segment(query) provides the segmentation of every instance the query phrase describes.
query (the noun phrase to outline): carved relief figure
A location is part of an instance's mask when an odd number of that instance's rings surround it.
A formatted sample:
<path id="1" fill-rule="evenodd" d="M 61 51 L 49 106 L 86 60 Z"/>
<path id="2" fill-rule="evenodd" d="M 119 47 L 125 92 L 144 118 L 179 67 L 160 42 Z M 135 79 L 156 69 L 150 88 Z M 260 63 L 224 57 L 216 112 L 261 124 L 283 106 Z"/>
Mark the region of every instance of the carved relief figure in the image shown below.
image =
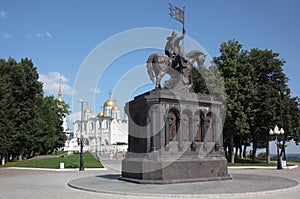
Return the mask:
<path id="1" fill-rule="evenodd" d="M 206 136 L 206 140 L 209 141 L 213 141 L 212 138 L 212 118 L 211 113 L 208 113 L 206 117 L 206 133 L 207 131 Z"/>
<path id="2" fill-rule="evenodd" d="M 190 122 L 189 117 L 185 112 L 182 116 L 182 137 L 183 141 L 188 141 L 189 139 L 190 126 L 189 124 Z"/>
<path id="3" fill-rule="evenodd" d="M 195 116 L 195 129 L 194 127 L 195 131 L 195 141 L 197 142 L 201 142 L 203 141 L 201 129 L 201 119 L 200 115 L 196 115 L 198 116 Z"/>
<path id="4" fill-rule="evenodd" d="M 171 112 L 168 117 L 169 119 L 169 137 L 170 141 L 175 141 L 176 139 L 176 131 L 177 133 L 176 122 L 177 124 L 176 116 L 175 114 Z"/>

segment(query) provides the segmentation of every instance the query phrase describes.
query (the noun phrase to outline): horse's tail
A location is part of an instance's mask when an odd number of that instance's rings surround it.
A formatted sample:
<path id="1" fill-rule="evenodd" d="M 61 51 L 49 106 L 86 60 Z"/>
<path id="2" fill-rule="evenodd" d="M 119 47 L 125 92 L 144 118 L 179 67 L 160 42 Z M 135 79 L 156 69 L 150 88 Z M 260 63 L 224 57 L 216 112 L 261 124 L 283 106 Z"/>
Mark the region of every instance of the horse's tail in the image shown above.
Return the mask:
<path id="1" fill-rule="evenodd" d="M 152 54 L 148 57 L 147 64 L 147 68 L 148 74 L 152 82 L 155 83 L 154 75 L 153 66 L 153 62 L 154 54 Z"/>

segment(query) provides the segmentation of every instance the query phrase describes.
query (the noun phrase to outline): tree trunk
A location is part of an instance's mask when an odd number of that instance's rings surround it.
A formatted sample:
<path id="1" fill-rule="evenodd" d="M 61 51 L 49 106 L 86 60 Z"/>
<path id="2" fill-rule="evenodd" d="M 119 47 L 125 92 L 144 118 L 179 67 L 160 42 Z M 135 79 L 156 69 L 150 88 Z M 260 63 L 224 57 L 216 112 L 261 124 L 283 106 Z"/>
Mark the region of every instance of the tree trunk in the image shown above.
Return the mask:
<path id="1" fill-rule="evenodd" d="M 230 136 L 230 148 L 229 152 L 231 157 L 230 161 L 231 159 L 231 163 L 235 163 L 235 158 L 233 150 L 233 143 L 234 145 L 233 139 L 234 141 L 233 137 L 233 133 L 231 133 Z"/>
<path id="2" fill-rule="evenodd" d="M 227 148 L 228 148 L 226 143 L 224 143 L 224 150 L 226 159 L 229 160 Z"/>
<path id="3" fill-rule="evenodd" d="M 267 139 L 266 152 L 266 158 L 267 164 L 270 164 L 270 151 L 269 142 Z"/>
<path id="4" fill-rule="evenodd" d="M 246 158 L 246 152 L 247 146 L 247 142 L 245 140 L 243 152 L 243 157 Z"/>
<path id="5" fill-rule="evenodd" d="M 252 161 L 256 161 L 256 153 L 257 147 L 257 143 L 254 139 L 253 144 L 252 157 Z"/>
<path id="6" fill-rule="evenodd" d="M 240 145 L 239 150 L 239 157 L 240 159 L 244 159 L 243 152 L 242 145 Z"/>
<path id="7" fill-rule="evenodd" d="M 242 145 L 243 141 L 242 137 L 240 137 L 239 150 L 239 158 L 243 159 L 244 158 L 242 149 Z"/>
<path id="8" fill-rule="evenodd" d="M 19 156 L 18 160 L 21 161 L 23 160 L 24 147 L 23 149 L 22 147 L 19 151 Z"/>
<path id="9" fill-rule="evenodd" d="M 3 153 L 2 158 L 1 165 L 5 165 L 6 161 L 5 162 L 6 158 L 6 157 Z"/>

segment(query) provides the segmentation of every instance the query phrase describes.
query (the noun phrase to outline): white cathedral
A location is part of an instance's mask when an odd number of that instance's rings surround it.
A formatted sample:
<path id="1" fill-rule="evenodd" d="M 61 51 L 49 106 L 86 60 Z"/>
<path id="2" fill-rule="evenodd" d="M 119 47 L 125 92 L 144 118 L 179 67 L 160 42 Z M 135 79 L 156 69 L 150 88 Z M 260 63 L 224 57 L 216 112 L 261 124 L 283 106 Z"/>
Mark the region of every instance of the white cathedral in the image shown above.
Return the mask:
<path id="1" fill-rule="evenodd" d="M 85 148 L 88 147 L 90 151 L 95 151 L 97 147 L 102 147 L 102 151 L 103 149 L 110 150 L 114 148 L 112 146 L 120 145 L 124 146 L 125 144 L 127 149 L 128 137 L 128 123 L 126 114 L 123 119 L 121 119 L 120 110 L 115 101 L 110 98 L 104 103 L 103 109 L 95 117 L 89 108 L 85 109 L 83 115 L 83 120 L 75 120 L 73 127 L 74 133 L 74 137 L 79 138 L 84 138 L 84 142 Z"/>
<path id="2" fill-rule="evenodd" d="M 81 112 L 82 118 L 73 122 L 73 134 L 69 129 L 65 117 L 62 125 L 67 137 L 64 149 L 66 151 L 78 151 L 79 147 L 78 140 L 83 138 L 84 147 L 84 151 L 96 152 L 99 151 L 126 151 L 128 146 L 128 119 L 126 114 L 124 114 L 124 119 L 121 118 L 120 110 L 115 101 L 111 100 L 111 95 L 108 100 L 106 100 L 103 107 L 97 115 L 94 115 L 90 109 L 86 108 L 82 114 Z M 60 80 L 58 96 L 57 100 L 59 102 L 63 101 L 62 97 L 61 84 L 61 78 Z"/>

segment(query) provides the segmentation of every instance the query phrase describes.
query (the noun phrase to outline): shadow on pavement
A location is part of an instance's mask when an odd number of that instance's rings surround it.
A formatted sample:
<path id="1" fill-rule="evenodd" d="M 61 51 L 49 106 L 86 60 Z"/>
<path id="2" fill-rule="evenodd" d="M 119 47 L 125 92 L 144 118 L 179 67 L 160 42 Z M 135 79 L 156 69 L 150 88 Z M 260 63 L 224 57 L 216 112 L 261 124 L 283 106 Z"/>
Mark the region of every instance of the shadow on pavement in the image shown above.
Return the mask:
<path id="1" fill-rule="evenodd" d="M 95 176 L 98 178 L 102 178 L 112 180 L 118 180 L 120 178 L 120 174 L 106 174 L 108 175 Z"/>

